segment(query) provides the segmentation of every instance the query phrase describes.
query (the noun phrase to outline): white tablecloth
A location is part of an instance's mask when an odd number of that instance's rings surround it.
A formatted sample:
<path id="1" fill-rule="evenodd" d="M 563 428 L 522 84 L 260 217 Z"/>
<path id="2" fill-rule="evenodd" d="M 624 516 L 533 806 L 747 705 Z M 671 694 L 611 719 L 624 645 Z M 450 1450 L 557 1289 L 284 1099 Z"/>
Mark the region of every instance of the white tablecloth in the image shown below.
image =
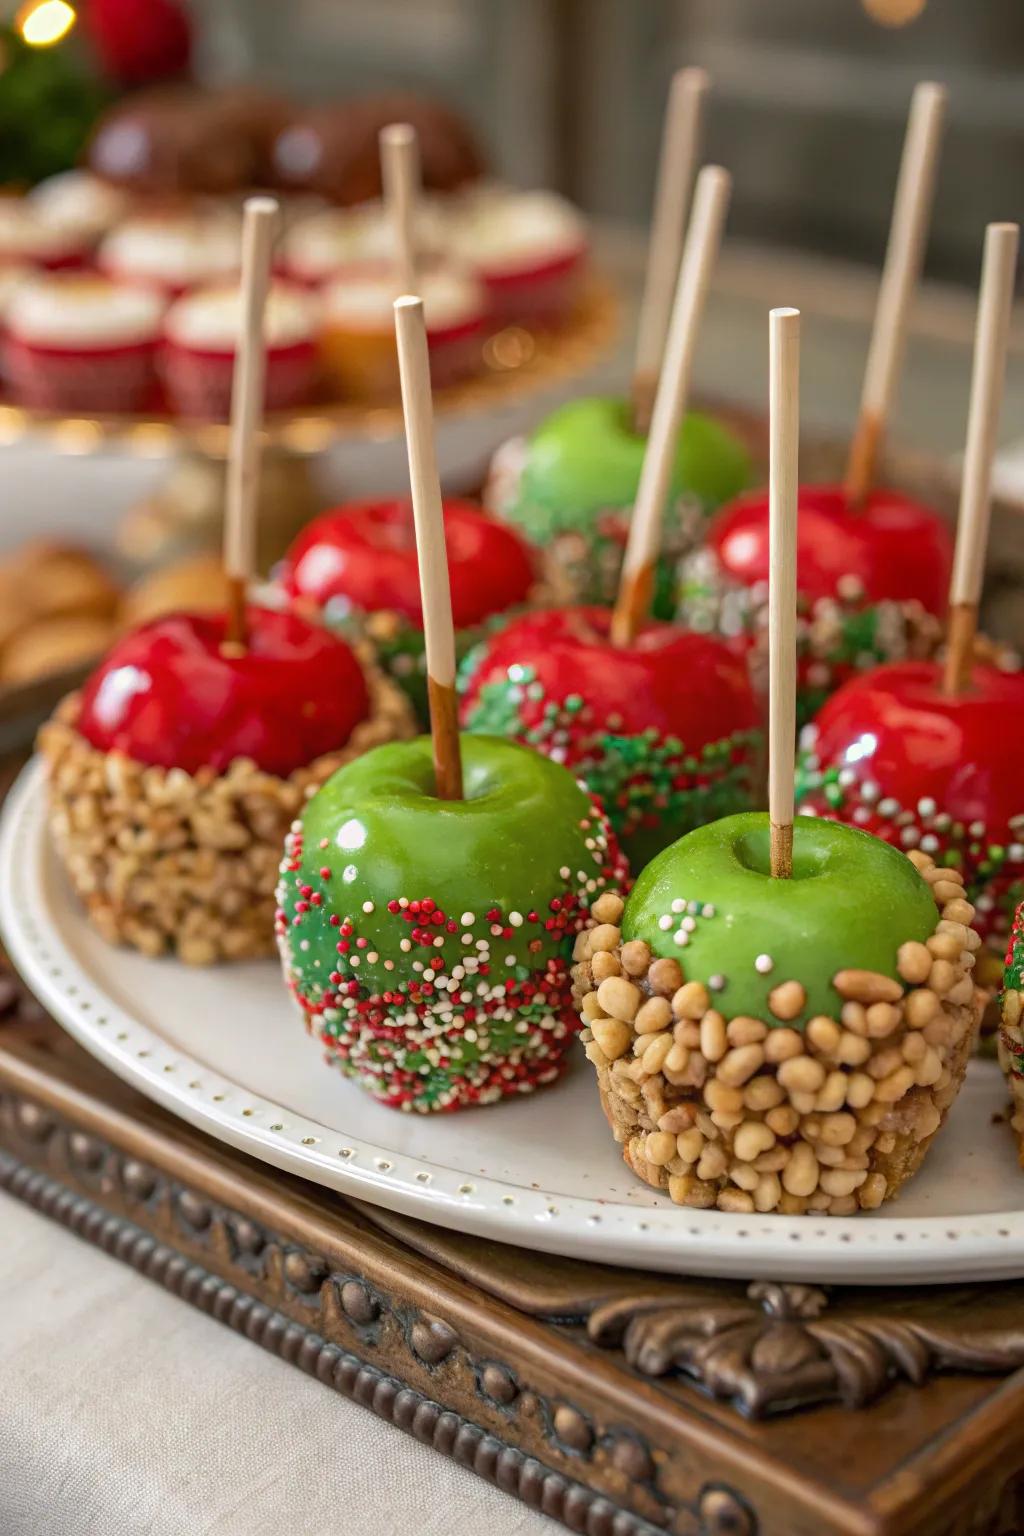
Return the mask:
<path id="1" fill-rule="evenodd" d="M 5 1195 L 0 1195 L 0 1531 L 5 1536 L 479 1536 L 555 1536 L 563 1529 L 185 1304 Z"/>

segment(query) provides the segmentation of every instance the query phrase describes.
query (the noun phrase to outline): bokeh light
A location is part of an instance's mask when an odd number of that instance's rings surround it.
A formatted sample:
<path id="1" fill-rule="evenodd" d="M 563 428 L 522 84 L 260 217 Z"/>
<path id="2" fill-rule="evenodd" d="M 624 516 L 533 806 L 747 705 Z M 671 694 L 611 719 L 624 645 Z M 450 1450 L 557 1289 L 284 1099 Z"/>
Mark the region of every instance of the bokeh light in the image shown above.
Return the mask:
<path id="1" fill-rule="evenodd" d="M 74 8 L 64 0 L 31 0 L 18 11 L 15 21 L 16 29 L 26 44 L 33 47 L 47 47 L 58 43 L 69 33 L 77 18 Z"/>

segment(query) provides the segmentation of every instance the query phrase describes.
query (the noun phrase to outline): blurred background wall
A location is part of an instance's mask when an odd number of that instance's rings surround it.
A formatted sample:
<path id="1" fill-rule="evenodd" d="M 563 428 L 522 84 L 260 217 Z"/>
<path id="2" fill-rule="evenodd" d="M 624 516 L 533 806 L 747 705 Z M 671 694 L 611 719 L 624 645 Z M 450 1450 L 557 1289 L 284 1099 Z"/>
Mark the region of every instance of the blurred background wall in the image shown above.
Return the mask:
<path id="1" fill-rule="evenodd" d="M 639 222 L 647 217 L 660 119 L 669 75 L 682 63 L 702 63 L 714 77 L 707 150 L 734 173 L 736 187 L 732 232 L 856 259 L 877 260 L 884 241 L 892 183 L 910 92 L 915 81 L 933 74 L 950 85 L 950 122 L 928 261 L 930 275 L 974 282 L 977 264 L 977 232 L 989 218 L 1018 216 L 1024 172 L 1024 0 L 930 0 L 912 23 L 899 28 L 878 25 L 860 0 L 371 0 L 199 0 L 204 71 L 212 78 L 258 76 L 313 98 L 392 83 L 438 92 L 464 108 L 479 126 L 501 173 L 516 181 L 555 184 L 605 220 Z"/>

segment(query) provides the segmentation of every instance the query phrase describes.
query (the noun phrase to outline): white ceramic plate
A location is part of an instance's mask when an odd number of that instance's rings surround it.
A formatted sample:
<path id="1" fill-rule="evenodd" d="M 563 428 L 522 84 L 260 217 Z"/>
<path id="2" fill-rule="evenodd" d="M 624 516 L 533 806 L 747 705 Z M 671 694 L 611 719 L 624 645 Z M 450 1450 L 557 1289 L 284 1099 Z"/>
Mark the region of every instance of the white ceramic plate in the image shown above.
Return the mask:
<path id="1" fill-rule="evenodd" d="M 996 1065 L 978 1061 L 922 1172 L 899 1201 L 874 1214 L 848 1218 L 747 1216 L 677 1208 L 628 1173 L 609 1134 L 582 1051 L 562 1084 L 528 1098 L 436 1118 L 405 1115 L 383 1108 L 322 1063 L 318 1046 L 305 1035 L 272 961 L 202 971 L 108 947 L 89 928 L 56 862 L 46 833 L 41 769 L 28 768 L 8 799 L 0 835 L 0 923 L 8 950 L 25 979 L 56 1019 L 100 1061 L 154 1100 L 225 1143 L 324 1186 L 452 1228 L 538 1250 L 681 1273 L 839 1282 L 921 1283 L 1024 1276 L 1024 1184 L 1007 1126 L 992 1122 L 1006 1100 Z"/>

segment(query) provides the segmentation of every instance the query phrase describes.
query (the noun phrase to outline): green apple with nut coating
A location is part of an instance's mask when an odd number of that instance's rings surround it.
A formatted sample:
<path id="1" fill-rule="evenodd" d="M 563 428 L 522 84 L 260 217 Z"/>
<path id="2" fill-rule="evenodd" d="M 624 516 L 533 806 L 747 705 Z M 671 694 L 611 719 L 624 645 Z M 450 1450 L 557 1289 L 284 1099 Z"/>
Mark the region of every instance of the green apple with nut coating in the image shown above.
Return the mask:
<path id="1" fill-rule="evenodd" d="M 899 980 L 897 952 L 906 941 L 925 942 L 935 930 L 935 902 L 929 886 L 906 856 L 870 834 L 829 821 L 798 817 L 794 823 L 793 878 L 776 880 L 769 872 L 770 820 L 765 813 L 743 813 L 714 822 L 687 834 L 656 857 L 640 875 L 626 905 L 622 925 L 623 939 L 644 939 L 656 955 L 678 959 L 688 980 L 703 982 L 724 1017 L 752 1016 L 770 1024 L 800 1025 L 818 1014 L 838 1017 L 843 1003 L 832 979 L 841 970 L 866 970 Z M 786 980 L 799 982 L 807 994 L 804 1007 L 795 1018 L 778 1019 L 769 1008 L 769 993 Z"/>
<path id="2" fill-rule="evenodd" d="M 624 866 L 602 811 L 568 770 L 523 746 L 484 736 L 461 738 L 465 798 L 436 798 L 431 741 L 426 737 L 369 752 L 332 777 L 310 801 L 287 843 L 278 894 L 277 934 L 288 983 L 312 1032 L 318 1035 L 336 1064 L 385 1102 L 407 1110 L 447 1109 L 521 1092 L 556 1075 L 575 1026 L 569 972 L 573 943 L 598 895 L 624 876 Z"/>

